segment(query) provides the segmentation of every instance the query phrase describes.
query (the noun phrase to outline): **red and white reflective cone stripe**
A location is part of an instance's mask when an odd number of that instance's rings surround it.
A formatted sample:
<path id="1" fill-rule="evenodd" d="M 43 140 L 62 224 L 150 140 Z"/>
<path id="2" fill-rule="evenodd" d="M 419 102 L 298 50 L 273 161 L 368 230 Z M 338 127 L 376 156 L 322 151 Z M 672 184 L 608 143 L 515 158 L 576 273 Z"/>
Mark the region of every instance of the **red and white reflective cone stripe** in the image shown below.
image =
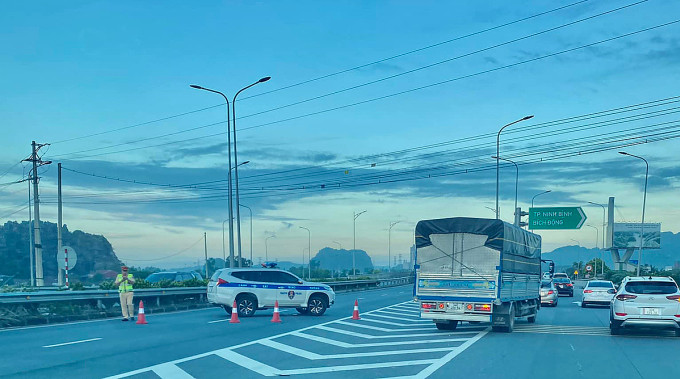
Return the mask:
<path id="1" fill-rule="evenodd" d="M 138 315 L 138 318 L 136 324 L 147 324 L 147 322 L 145 318 L 145 315 L 143 301 L 140 300 Z"/>
<path id="2" fill-rule="evenodd" d="M 350 319 L 354 320 L 358 320 L 360 319 L 358 305 L 358 300 L 355 300 L 354 308 L 352 318 Z"/>
<path id="3" fill-rule="evenodd" d="M 280 323 L 282 322 L 280 318 L 278 301 L 276 301 L 275 304 L 273 317 L 271 321 L 271 322 L 276 323 Z"/>
<path id="4" fill-rule="evenodd" d="M 238 317 L 238 313 L 236 301 L 234 301 L 233 304 L 231 318 L 229 322 L 232 323 L 240 323 L 240 321 Z"/>

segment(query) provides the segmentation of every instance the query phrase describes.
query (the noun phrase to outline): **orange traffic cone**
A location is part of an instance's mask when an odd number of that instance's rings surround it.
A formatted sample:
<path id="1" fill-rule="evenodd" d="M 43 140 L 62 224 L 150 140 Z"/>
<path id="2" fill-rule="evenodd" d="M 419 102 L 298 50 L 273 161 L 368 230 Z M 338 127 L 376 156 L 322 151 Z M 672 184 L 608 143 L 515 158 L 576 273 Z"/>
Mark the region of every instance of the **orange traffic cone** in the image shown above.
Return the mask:
<path id="1" fill-rule="evenodd" d="M 279 308 L 278 301 L 276 301 L 275 304 L 274 310 L 273 317 L 271 321 L 273 323 L 280 323 L 282 322 L 280 318 Z"/>
<path id="2" fill-rule="evenodd" d="M 360 320 L 358 305 L 358 300 L 355 300 L 354 308 L 352 318 L 350 319 L 355 320 Z"/>
<path id="3" fill-rule="evenodd" d="M 136 324 L 147 324 L 147 322 L 145 318 L 145 315 L 143 301 L 140 300 L 138 315 L 138 320 L 137 318 Z"/>
<path id="4" fill-rule="evenodd" d="M 236 301 L 234 301 L 232 309 L 231 318 L 229 322 L 232 323 L 240 323 L 240 321 L 238 317 L 238 313 Z"/>

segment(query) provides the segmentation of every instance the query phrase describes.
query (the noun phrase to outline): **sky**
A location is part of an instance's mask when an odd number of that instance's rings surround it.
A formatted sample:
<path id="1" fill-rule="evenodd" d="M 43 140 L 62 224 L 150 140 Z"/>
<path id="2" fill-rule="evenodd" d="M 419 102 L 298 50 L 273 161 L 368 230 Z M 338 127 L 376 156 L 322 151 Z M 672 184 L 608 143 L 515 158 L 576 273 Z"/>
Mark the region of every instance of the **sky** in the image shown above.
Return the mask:
<path id="1" fill-rule="evenodd" d="M 188 87 L 191 83 L 226 93 L 231 102 L 236 92 L 266 76 L 273 78 L 241 92 L 236 103 L 237 161 L 248 163 L 238 167 L 240 203 L 252 209 L 252 257 L 301 261 L 311 233 L 312 255 L 324 247 L 366 249 L 377 265 L 387 265 L 388 245 L 393 255 L 407 257 L 418 220 L 463 216 L 494 218 L 496 137 L 500 127 L 531 114 L 533 118 L 505 128 L 500 137 L 500 155 L 519 164 L 518 205 L 527 210 L 534 195 L 551 190 L 535 199 L 536 206 L 583 206 L 590 224 L 601 230 L 602 209 L 587 202 L 606 203 L 610 195 L 616 198 L 616 221 L 640 222 L 646 166 L 641 160 L 616 154 L 621 150 L 644 157 L 650 162 L 645 221 L 662 223 L 662 231 L 680 232 L 680 212 L 676 206 L 680 171 L 676 155 L 680 126 L 678 82 L 680 73 L 680 3 L 673 1 L 527 1 L 520 7 L 508 1 L 467 2 L 403 1 L 350 2 L 286 1 L 74 1 L 29 1 L 7 4 L 2 11 L 0 113 L 2 136 L 0 154 L 0 222 L 28 219 L 26 178 L 32 140 L 44 145 L 38 153 L 53 164 L 39 167 L 41 220 L 57 222 L 57 163 L 63 163 L 64 222 L 69 228 L 106 236 L 126 264 L 172 267 L 203 259 L 203 236 L 206 232 L 209 257 L 223 256 L 222 222 L 228 219 L 227 193 L 228 153 L 224 99 L 217 94 Z M 597 230 L 586 226 L 580 230 L 542 231 L 544 252 L 571 243 L 594 248 Z M 500 165 L 500 218 L 512 222 L 515 197 L 515 167 L 507 163 Z M 242 255 L 250 257 L 250 211 L 241 207 Z"/>

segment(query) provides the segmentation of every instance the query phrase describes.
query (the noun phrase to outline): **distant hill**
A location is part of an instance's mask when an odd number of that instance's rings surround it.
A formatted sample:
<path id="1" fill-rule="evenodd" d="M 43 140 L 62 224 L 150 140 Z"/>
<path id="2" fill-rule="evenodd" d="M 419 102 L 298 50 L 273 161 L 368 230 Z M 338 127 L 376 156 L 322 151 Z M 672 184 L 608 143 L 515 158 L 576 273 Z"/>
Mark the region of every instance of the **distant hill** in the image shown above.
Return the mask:
<path id="1" fill-rule="evenodd" d="M 119 271 L 121 263 L 115 254 L 111 245 L 105 237 L 91 234 L 78 230 L 71 232 L 65 224 L 62 230 L 63 245 L 72 247 L 77 252 L 77 264 L 70 272 L 72 278 L 76 279 L 107 270 Z M 8 222 L 0 227 L 0 274 L 13 276 L 19 280 L 26 280 L 30 278 L 29 237 L 29 226 L 28 222 Z M 49 222 L 41 222 L 41 235 L 43 250 L 43 267 L 45 283 L 50 284 L 56 281 L 57 275 L 57 225 Z"/>
<path id="2" fill-rule="evenodd" d="M 643 250 L 643 255 L 642 264 L 649 264 L 658 268 L 663 268 L 666 266 L 673 266 L 675 262 L 680 261 L 680 233 L 666 232 L 661 232 L 661 249 L 649 249 Z M 578 261 L 580 255 L 581 261 L 585 262 L 591 259 L 600 257 L 600 249 L 589 248 L 573 245 L 558 248 L 550 252 L 542 253 L 543 259 L 552 259 L 558 267 L 565 266 L 571 266 L 572 263 Z M 609 251 L 602 252 L 605 263 L 608 267 L 612 267 L 613 262 Z M 632 259 L 637 259 L 638 254 L 636 249 Z"/>
<path id="3" fill-rule="evenodd" d="M 316 261 L 320 263 L 320 268 L 328 270 L 341 271 L 347 269 L 352 269 L 352 250 L 347 250 L 343 249 L 339 250 L 328 247 L 325 247 L 318 252 L 312 260 Z M 357 271 L 374 268 L 371 258 L 364 250 L 354 250 L 355 260 L 355 264 Z"/>

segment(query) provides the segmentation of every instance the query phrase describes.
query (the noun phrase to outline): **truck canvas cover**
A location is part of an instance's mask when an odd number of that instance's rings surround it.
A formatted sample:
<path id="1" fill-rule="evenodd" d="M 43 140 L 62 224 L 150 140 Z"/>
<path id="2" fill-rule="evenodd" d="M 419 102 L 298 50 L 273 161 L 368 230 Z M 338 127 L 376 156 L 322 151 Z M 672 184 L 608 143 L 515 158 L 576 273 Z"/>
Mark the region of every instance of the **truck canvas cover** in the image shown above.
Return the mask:
<path id="1" fill-rule="evenodd" d="M 419 221 L 416 227 L 415 240 L 417 249 L 434 246 L 431 236 L 460 233 L 477 235 L 482 238 L 483 246 L 500 252 L 501 271 L 506 273 L 529 274 L 540 274 L 541 242 L 540 236 L 503 221 L 501 220 L 458 217 L 452 218 Z M 469 251 L 474 254 L 474 250 Z"/>

